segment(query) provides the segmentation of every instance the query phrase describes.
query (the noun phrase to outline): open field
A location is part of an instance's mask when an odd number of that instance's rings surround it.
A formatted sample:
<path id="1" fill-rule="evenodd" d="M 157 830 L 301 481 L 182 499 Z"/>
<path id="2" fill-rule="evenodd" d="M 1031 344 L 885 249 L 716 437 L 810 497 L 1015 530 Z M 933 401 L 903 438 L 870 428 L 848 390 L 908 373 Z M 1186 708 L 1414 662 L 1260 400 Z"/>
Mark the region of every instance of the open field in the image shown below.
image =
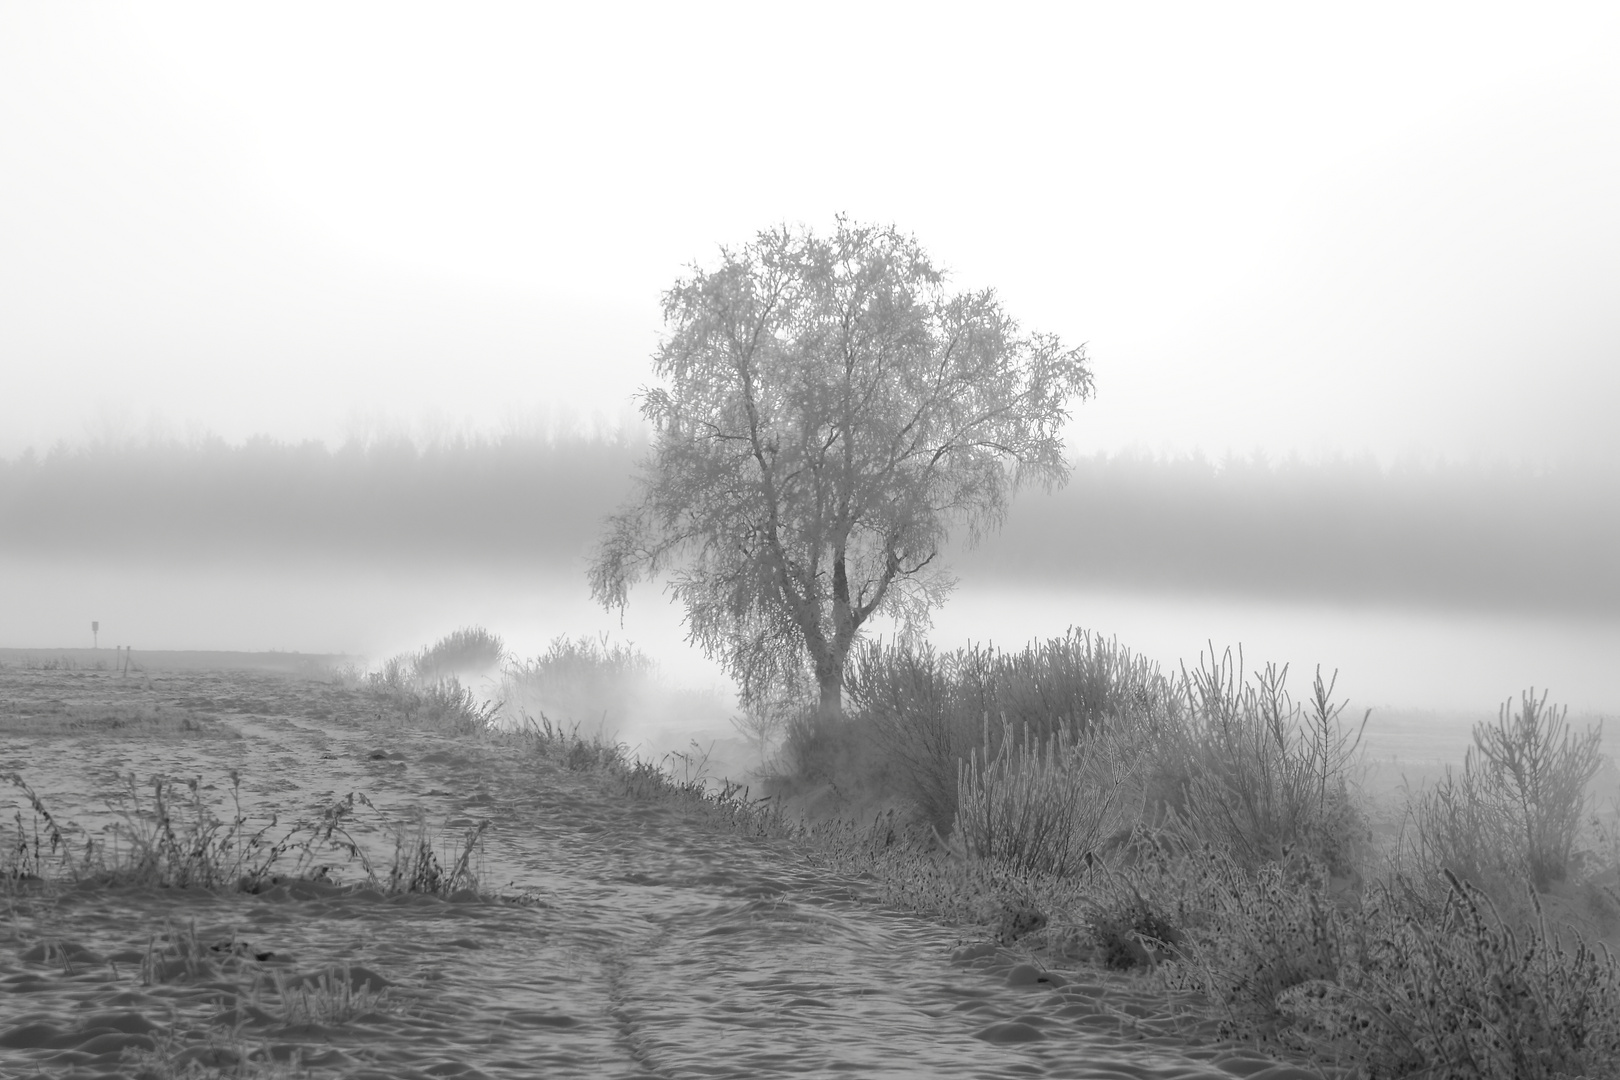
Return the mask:
<path id="1" fill-rule="evenodd" d="M 137 658 L 132 651 L 127 660 L 142 671 L 255 671 L 306 674 L 324 674 L 349 663 L 357 662 L 358 658 L 335 654 L 308 654 L 296 652 L 267 652 L 176 650 L 142 651 Z M 56 648 L 42 649 L 0 648 L 0 667 L 52 670 L 115 672 L 126 663 L 122 646 L 104 648 Z"/>
<path id="2" fill-rule="evenodd" d="M 1284 752 L 1211 738 L 1215 713 L 1240 737 L 1256 702 L 1219 664 L 1203 669 L 1198 710 L 1154 698 L 1169 684 L 1116 645 L 1080 634 L 1011 656 L 908 657 L 873 649 L 850 674 L 851 718 L 842 728 L 800 716 L 777 730 L 773 772 L 735 784 L 707 774 L 700 754 L 651 762 L 550 723 L 501 713 L 441 674 L 459 655 L 500 642 L 477 630 L 370 674 L 271 657 L 188 654 L 165 668 L 141 653 L 126 670 L 37 649 L 0 665 L 0 812 L 7 818 L 0 952 L 0 1072 L 38 1077 L 854 1075 L 1147 1077 L 1549 1076 L 1620 1058 L 1620 979 L 1611 960 L 1576 943 L 1620 936 L 1620 859 L 1593 833 L 1529 904 L 1487 860 L 1484 892 L 1450 875 L 1468 836 L 1431 810 L 1421 821 L 1451 830 L 1414 846 L 1412 813 L 1339 782 L 1350 749 L 1318 707 L 1322 744 L 1283 740 Z M 550 673 L 597 692 L 642 662 L 631 652 L 560 644 L 538 661 L 506 667 L 502 693 L 546 705 Z M 1068 717 L 1037 740 L 965 720 L 991 707 L 1009 723 Z M 1279 804 L 1240 811 L 1232 792 L 1269 792 Z"/>
<path id="3" fill-rule="evenodd" d="M 81 859 L 79 882 L 12 878 L 0 935 L 0 1073 L 56 1077 L 152 1075 L 246 1075 L 460 1076 L 819 1075 L 842 1068 L 863 1075 L 1222 1077 L 1262 1068 L 1261 1054 L 1216 1042 L 1178 999 L 1132 975 L 1077 967 L 1038 977 L 1019 950 L 996 947 L 991 922 L 949 926 L 884 903 L 874 875 L 836 873 L 812 850 L 730 828 L 709 801 L 612 770 L 542 739 L 449 733 L 353 683 L 307 673 L 152 667 L 138 673 L 19 666 L 8 657 L 0 675 L 0 761 L 17 773 L 78 849 L 88 839 L 121 858 L 156 850 L 168 828 L 189 840 L 171 853 L 174 874 L 202 836 L 242 857 L 220 889 L 141 881 L 102 883 Z M 470 836 L 469 876 L 447 884 L 396 871 L 422 840 L 448 875 Z M 3 808 L 30 844 L 43 824 L 21 787 L 5 783 Z M 248 893 L 233 889 L 291 833 L 289 844 Z M 167 819 L 157 818 L 153 777 L 164 776 Z M 352 840 L 367 854 L 372 874 L 342 846 Z M 316 843 L 316 832 L 337 820 L 341 830 Z"/>

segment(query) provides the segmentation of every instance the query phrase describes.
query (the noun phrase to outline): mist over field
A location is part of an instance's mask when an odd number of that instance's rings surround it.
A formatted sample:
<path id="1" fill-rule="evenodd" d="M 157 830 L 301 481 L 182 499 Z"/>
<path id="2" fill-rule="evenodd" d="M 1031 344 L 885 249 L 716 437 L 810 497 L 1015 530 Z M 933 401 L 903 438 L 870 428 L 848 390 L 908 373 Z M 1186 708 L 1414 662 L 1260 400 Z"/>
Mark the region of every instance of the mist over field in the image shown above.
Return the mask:
<path id="1" fill-rule="evenodd" d="M 1172 594 L 1600 619 L 1620 617 L 1620 470 L 1597 466 L 1542 468 L 1453 464 L 1384 468 L 1369 459 L 1316 462 L 1125 455 L 1080 457 L 1066 487 L 1054 493 L 1028 487 L 1014 499 L 1006 525 L 974 550 L 957 534 L 947 560 L 965 582 L 1098 588 Z M 235 445 L 219 440 L 63 448 L 0 462 L 0 553 L 167 562 L 349 562 L 439 566 L 460 571 L 574 573 L 580 571 L 605 517 L 633 494 L 632 474 L 648 450 L 643 438 L 463 439 L 421 446 L 403 439 L 339 446 L 258 439 Z"/>
<path id="2" fill-rule="evenodd" d="M 1459 464 L 1387 469 L 1369 461 L 1273 462 L 1112 455 L 1078 459 L 1069 486 L 1053 494 L 1028 488 L 1015 498 L 1005 527 L 973 551 L 958 542 L 946 555 L 960 586 L 934 617 L 930 641 L 945 650 L 976 641 L 1013 649 L 1076 625 L 1102 632 L 1171 668 L 1209 648 L 1242 647 L 1248 665 L 1291 662 L 1293 688 L 1303 693 L 1316 665 L 1341 672 L 1340 693 L 1389 717 L 1389 730 L 1411 726 L 1389 709 L 1435 712 L 1426 726 L 1465 741 L 1468 725 L 1529 685 L 1551 689 L 1555 699 L 1592 712 L 1620 708 L 1620 559 L 1620 507 L 1609 497 L 1617 479 L 1598 469 L 1517 469 Z M 268 440 L 130 443 L 59 449 L 0 462 L 0 551 L 10 596 L 0 615 L 0 646 L 90 644 L 89 621 L 101 622 L 103 646 L 303 650 L 381 657 L 418 648 L 459 625 L 485 625 L 503 635 L 516 656 L 535 656 L 560 634 L 632 640 L 678 682 L 699 687 L 728 685 L 723 670 L 686 643 L 682 615 L 653 584 L 638 587 L 623 620 L 591 601 L 583 574 L 602 519 L 626 499 L 647 444 L 638 437 L 536 436 L 415 443 L 401 438 L 338 446 Z"/>

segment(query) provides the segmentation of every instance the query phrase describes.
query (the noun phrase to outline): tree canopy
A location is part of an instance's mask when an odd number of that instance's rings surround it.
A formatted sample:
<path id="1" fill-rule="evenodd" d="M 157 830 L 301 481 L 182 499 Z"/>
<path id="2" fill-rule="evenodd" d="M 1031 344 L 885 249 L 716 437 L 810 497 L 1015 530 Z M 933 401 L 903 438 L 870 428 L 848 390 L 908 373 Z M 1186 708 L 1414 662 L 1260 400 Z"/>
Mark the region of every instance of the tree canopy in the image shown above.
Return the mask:
<path id="1" fill-rule="evenodd" d="M 954 583 L 938 560 L 951 527 L 965 528 L 972 543 L 1003 522 L 1012 493 L 1033 479 L 1051 490 L 1069 477 L 1060 434 L 1070 401 L 1090 396 L 1093 386 L 1083 346 L 1066 350 L 1052 334 L 1023 333 L 990 289 L 954 293 L 914 239 L 892 228 L 855 224 L 840 216 L 830 238 L 784 227 L 767 230 L 739 251 L 722 247 L 719 266 L 683 277 L 662 298 L 667 336 L 653 358 L 659 385 L 641 392 L 642 413 L 655 427 L 653 448 L 637 475 L 638 498 L 608 520 L 589 573 L 592 595 L 622 612 L 633 581 L 669 574 L 669 592 L 685 606 L 689 638 L 736 677 L 748 702 L 813 679 L 823 711 L 839 712 L 844 664 L 863 627 L 874 615 L 892 616 L 907 635 L 923 629 Z"/>

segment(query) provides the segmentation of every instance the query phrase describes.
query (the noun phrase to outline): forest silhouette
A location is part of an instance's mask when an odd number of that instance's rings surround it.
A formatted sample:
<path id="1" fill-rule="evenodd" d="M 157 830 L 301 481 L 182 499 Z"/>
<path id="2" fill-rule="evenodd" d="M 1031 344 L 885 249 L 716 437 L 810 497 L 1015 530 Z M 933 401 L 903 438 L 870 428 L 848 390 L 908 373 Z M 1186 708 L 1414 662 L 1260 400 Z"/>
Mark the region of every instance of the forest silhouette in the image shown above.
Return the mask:
<path id="1" fill-rule="evenodd" d="M 989 584 L 1099 587 L 1317 602 L 1373 602 L 1446 610 L 1519 611 L 1603 619 L 1620 613 L 1620 504 L 1601 493 L 1620 490 L 1620 476 L 1599 466 L 1537 468 L 1458 463 L 1386 467 L 1369 458 L 1317 462 L 1158 457 L 1121 454 L 1077 458 L 1069 485 L 1052 495 L 1029 490 L 1014 500 L 1004 527 L 973 551 L 956 539 L 948 559 L 958 576 Z M 631 476 L 648 449 L 643 436 L 620 434 L 447 439 L 424 445 L 399 437 L 336 446 L 258 438 L 237 445 L 218 439 L 66 445 L 0 462 L 0 552 L 11 556 L 164 561 L 372 561 L 581 572 L 604 519 L 631 491 Z"/>

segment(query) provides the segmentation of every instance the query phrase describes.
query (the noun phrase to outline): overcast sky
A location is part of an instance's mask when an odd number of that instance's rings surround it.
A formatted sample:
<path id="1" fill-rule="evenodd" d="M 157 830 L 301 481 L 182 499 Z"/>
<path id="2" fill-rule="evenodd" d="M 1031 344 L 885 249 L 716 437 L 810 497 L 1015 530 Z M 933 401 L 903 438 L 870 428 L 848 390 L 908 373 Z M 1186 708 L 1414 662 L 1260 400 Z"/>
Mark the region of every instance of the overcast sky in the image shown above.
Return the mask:
<path id="1" fill-rule="evenodd" d="M 1090 344 L 1099 396 L 1076 411 L 1074 450 L 1297 451 L 1620 460 L 1620 63 L 1620 5 L 1030 5 L 772 5 L 475 5 L 3 4 L 0 14 L 0 454 L 99 435 L 198 434 L 338 439 L 383 425 L 499 432 L 559 409 L 616 422 L 644 380 L 660 328 L 658 297 L 687 266 L 780 221 L 827 227 L 837 211 L 912 231 L 962 287 L 994 286 L 1024 325 Z"/>

